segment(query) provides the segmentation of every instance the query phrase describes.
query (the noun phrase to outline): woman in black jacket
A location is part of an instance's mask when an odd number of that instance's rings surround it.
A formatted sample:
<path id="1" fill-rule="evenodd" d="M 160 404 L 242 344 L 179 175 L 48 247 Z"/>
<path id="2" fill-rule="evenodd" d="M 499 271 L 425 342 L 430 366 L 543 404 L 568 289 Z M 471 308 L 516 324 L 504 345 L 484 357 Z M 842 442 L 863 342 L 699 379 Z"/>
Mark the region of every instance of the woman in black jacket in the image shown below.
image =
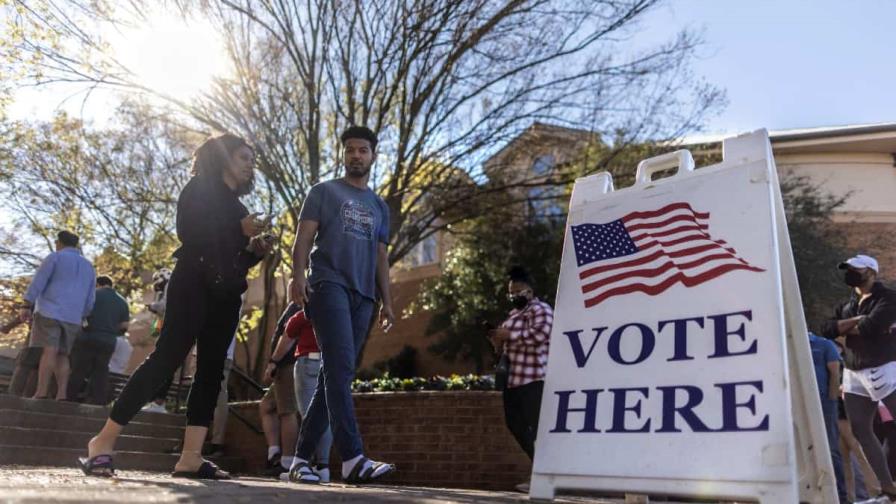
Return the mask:
<path id="1" fill-rule="evenodd" d="M 209 479 L 227 479 L 229 475 L 201 457 L 201 450 L 213 413 L 220 386 L 226 353 L 239 323 L 242 293 L 247 289 L 246 274 L 270 249 L 269 241 L 260 236 L 266 225 L 250 214 L 238 198 L 251 191 L 253 186 L 254 151 L 246 141 L 234 135 L 224 134 L 207 139 L 194 153 L 192 176 L 178 198 L 176 224 L 178 237 L 182 245 L 174 254 L 177 261 L 169 282 L 164 324 L 154 351 L 133 374 L 115 403 L 104 427 L 88 444 L 88 457 L 78 460 L 87 475 L 110 476 L 114 474 L 112 455 L 115 441 L 124 427 L 184 360 L 195 342 L 197 346 L 197 367 L 187 403 L 187 423 L 181 456 L 175 467 L 175 476 Z"/>

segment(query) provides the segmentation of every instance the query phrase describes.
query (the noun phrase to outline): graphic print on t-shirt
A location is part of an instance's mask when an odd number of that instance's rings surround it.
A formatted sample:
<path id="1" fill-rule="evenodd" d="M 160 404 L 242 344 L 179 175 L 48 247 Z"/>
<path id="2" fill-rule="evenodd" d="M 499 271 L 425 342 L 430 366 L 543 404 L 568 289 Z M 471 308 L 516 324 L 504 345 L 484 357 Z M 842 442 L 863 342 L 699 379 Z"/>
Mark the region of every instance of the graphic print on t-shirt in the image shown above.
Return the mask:
<path id="1" fill-rule="evenodd" d="M 341 206 L 341 215 L 343 223 L 343 232 L 359 239 L 370 241 L 374 240 L 374 229 L 375 219 L 373 210 L 362 202 L 352 200 L 348 200 Z"/>

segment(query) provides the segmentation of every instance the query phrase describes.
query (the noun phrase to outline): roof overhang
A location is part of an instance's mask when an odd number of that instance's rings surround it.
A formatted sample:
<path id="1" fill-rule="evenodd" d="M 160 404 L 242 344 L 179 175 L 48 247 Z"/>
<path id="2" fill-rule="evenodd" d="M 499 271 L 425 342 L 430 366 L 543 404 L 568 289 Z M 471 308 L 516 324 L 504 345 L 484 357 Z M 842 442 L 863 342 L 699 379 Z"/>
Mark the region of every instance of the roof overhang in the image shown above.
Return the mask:
<path id="1" fill-rule="evenodd" d="M 823 152 L 838 153 L 852 152 L 861 153 L 885 153 L 896 154 L 896 123 L 886 123 L 882 124 L 815 128 L 793 130 L 771 131 L 769 137 L 776 154 L 825 153 Z M 684 140 L 683 145 L 687 147 L 716 147 L 723 139 L 732 135 L 722 135 L 701 137 Z"/>

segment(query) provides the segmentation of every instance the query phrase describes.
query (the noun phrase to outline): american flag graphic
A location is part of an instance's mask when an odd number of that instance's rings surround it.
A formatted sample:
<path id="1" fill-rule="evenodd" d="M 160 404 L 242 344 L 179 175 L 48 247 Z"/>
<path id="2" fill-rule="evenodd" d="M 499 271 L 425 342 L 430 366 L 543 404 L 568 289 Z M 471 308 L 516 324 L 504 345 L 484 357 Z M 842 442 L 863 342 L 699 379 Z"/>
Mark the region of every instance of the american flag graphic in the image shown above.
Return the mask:
<path id="1" fill-rule="evenodd" d="M 766 270 L 751 265 L 723 240 L 715 240 L 708 234 L 710 214 L 697 212 L 686 202 L 670 204 L 656 210 L 630 213 L 617 220 L 602 224 L 589 223 L 572 226 L 572 236 L 586 307 L 592 307 L 611 297 L 637 292 L 653 296 L 661 293 L 678 283 L 690 288 L 736 270 L 761 272 Z"/>

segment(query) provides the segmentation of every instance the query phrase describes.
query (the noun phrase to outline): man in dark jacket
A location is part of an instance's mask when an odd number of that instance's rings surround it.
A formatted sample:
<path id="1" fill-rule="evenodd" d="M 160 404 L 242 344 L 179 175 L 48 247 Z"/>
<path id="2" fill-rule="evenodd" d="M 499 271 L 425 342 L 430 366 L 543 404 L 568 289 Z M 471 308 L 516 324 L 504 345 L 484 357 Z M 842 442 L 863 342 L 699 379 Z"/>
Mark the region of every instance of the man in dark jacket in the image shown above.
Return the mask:
<path id="1" fill-rule="evenodd" d="M 844 276 L 844 283 L 852 288 L 854 292 L 850 300 L 835 310 L 834 317 L 825 323 L 822 331 L 824 336 L 831 339 L 843 337 L 845 341 L 843 386 L 845 407 L 853 431 L 880 482 L 883 494 L 892 499 L 896 497 L 896 490 L 881 446 L 873 432 L 873 422 L 880 400 L 892 413 L 896 413 L 896 339 L 890 333 L 891 326 L 896 322 L 896 291 L 888 288 L 878 281 L 879 265 L 875 259 L 866 255 L 858 255 L 838 265 Z"/>

